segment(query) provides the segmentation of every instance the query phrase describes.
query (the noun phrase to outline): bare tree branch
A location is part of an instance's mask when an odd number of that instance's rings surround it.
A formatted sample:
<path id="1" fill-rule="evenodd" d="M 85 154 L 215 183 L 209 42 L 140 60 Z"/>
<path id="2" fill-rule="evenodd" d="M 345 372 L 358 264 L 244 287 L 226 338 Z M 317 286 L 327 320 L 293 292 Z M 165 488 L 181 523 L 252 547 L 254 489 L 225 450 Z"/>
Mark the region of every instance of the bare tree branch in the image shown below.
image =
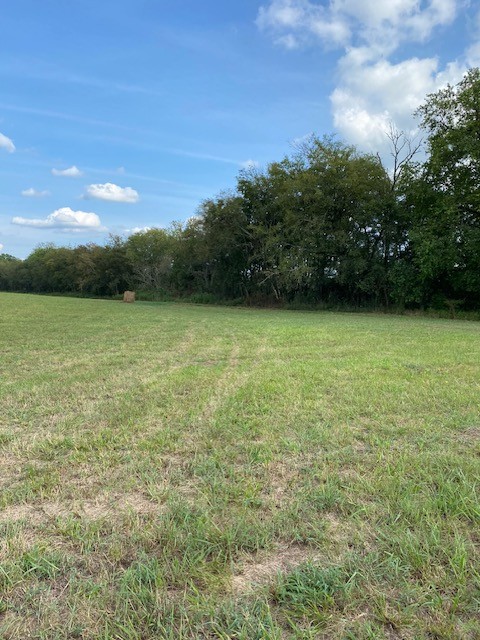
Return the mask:
<path id="1" fill-rule="evenodd" d="M 390 154 L 393 159 L 392 184 L 392 190 L 395 190 L 403 168 L 410 162 L 421 149 L 423 142 L 423 138 L 410 137 L 407 133 L 396 128 L 396 126 L 390 121 L 389 130 L 386 134 L 390 142 Z"/>

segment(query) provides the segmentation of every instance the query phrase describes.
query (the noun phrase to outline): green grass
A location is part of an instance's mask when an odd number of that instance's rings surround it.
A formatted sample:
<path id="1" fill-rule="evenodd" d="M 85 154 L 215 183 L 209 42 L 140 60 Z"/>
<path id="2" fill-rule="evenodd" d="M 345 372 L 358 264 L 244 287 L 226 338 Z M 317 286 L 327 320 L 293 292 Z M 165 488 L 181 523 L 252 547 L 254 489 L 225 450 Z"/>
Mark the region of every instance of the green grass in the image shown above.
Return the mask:
<path id="1" fill-rule="evenodd" d="M 255 310 L 152 303 L 129 305 L 115 302 L 0 294 L 0 546 L 0 638 L 135 640 L 323 638 L 337 640 L 424 639 L 479 639 L 480 581 L 479 546 L 480 327 L 477 323 L 391 316 Z"/>

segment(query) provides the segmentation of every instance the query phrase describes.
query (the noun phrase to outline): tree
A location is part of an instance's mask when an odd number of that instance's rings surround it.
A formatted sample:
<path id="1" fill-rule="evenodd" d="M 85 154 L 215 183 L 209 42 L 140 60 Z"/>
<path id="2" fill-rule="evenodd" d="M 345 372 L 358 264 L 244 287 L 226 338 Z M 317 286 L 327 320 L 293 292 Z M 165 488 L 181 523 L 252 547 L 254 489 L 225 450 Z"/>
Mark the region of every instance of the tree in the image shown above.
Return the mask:
<path id="1" fill-rule="evenodd" d="M 127 250 L 125 241 L 119 236 L 111 235 L 106 247 L 94 247 L 93 256 L 93 271 L 94 273 L 91 292 L 97 295 L 116 295 L 131 287 L 133 273 L 131 263 L 127 255 Z"/>
<path id="2" fill-rule="evenodd" d="M 57 247 L 49 242 L 36 247 L 23 263 L 22 267 L 22 277 L 25 282 L 25 286 L 26 290 L 37 292 L 70 292 L 76 290 L 76 277 L 73 251 L 65 247 Z"/>
<path id="3" fill-rule="evenodd" d="M 168 289 L 173 262 L 175 237 L 171 233 L 161 228 L 154 228 L 131 235 L 126 242 L 126 254 L 132 265 L 135 284 L 142 289 L 151 290 Z"/>
<path id="4" fill-rule="evenodd" d="M 208 262 L 203 219 L 199 216 L 193 216 L 183 225 L 176 223 L 172 226 L 172 236 L 174 240 L 174 251 L 171 280 L 173 290 L 177 293 L 202 293 L 210 291 L 210 271 Z"/>
<path id="5" fill-rule="evenodd" d="M 385 279 L 383 288 L 384 294 L 384 302 L 387 307 L 391 301 L 402 308 L 408 305 L 418 303 L 421 297 L 418 281 L 418 275 L 412 260 L 412 248 L 410 232 L 411 228 L 411 217 L 414 207 L 407 204 L 406 197 L 407 190 L 417 180 L 421 166 L 416 157 L 423 147 L 423 140 L 417 136 L 412 136 L 405 132 L 397 129 L 392 122 L 386 134 L 390 144 L 390 152 L 392 163 L 389 172 L 392 196 L 391 203 L 382 225 L 382 249 Z"/>
<path id="6" fill-rule="evenodd" d="M 465 297 L 477 303 L 480 292 L 480 70 L 476 68 L 470 70 L 456 87 L 449 86 L 427 97 L 426 102 L 418 110 L 422 126 L 428 135 L 427 144 L 429 155 L 418 184 L 414 186 L 412 202 L 417 211 L 412 230 L 412 239 L 415 243 L 417 264 L 430 292 L 435 292 L 446 297 Z"/>
<path id="7" fill-rule="evenodd" d="M 386 286 L 383 257 L 385 249 L 385 224 L 391 210 L 392 196 L 389 178 L 377 156 L 360 154 L 355 148 L 331 138 L 320 139 L 313 137 L 309 142 L 301 146 L 293 157 L 270 165 L 265 173 L 254 171 L 240 177 L 238 188 L 251 232 L 253 250 L 250 271 L 252 279 L 258 290 L 282 299 L 302 298 L 315 301 L 337 298 L 352 303 L 376 299 L 379 291 L 383 294 Z"/>
<path id="8" fill-rule="evenodd" d="M 19 273 L 22 261 L 9 254 L 1 253 L 0 256 L 0 290 L 13 291 L 20 288 L 19 283 Z"/>
<path id="9" fill-rule="evenodd" d="M 202 221 L 203 241 L 205 252 L 205 267 L 208 278 L 208 287 L 211 293 L 227 298 L 233 298 L 241 296 L 247 291 L 249 259 L 251 252 L 251 233 L 243 205 L 243 199 L 236 194 L 228 193 L 222 193 L 216 198 L 203 201 L 198 213 Z"/>

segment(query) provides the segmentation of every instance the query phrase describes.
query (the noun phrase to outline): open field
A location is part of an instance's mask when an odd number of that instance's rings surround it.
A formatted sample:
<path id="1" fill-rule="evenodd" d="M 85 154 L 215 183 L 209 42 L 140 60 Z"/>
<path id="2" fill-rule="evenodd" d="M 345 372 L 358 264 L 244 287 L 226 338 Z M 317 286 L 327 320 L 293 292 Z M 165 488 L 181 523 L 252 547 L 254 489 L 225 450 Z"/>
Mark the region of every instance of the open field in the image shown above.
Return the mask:
<path id="1" fill-rule="evenodd" d="M 0 636 L 7 640 L 28 638 L 125 640 L 217 638 L 222 639 L 480 639 L 480 509 L 477 492 L 480 473 L 480 324 L 374 315 L 269 311 L 142 303 L 127 305 L 116 302 L 0 294 L 0 486 Z"/>

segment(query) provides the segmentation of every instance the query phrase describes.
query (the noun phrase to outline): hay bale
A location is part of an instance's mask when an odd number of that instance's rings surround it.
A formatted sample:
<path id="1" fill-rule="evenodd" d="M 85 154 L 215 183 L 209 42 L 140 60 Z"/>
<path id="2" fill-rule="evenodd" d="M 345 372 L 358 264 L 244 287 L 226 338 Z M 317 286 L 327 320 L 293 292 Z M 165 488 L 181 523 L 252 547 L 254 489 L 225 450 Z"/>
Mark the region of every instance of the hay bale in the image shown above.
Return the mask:
<path id="1" fill-rule="evenodd" d="M 128 303 L 134 303 L 135 301 L 135 292 L 131 291 L 125 291 L 124 293 L 123 302 Z"/>

